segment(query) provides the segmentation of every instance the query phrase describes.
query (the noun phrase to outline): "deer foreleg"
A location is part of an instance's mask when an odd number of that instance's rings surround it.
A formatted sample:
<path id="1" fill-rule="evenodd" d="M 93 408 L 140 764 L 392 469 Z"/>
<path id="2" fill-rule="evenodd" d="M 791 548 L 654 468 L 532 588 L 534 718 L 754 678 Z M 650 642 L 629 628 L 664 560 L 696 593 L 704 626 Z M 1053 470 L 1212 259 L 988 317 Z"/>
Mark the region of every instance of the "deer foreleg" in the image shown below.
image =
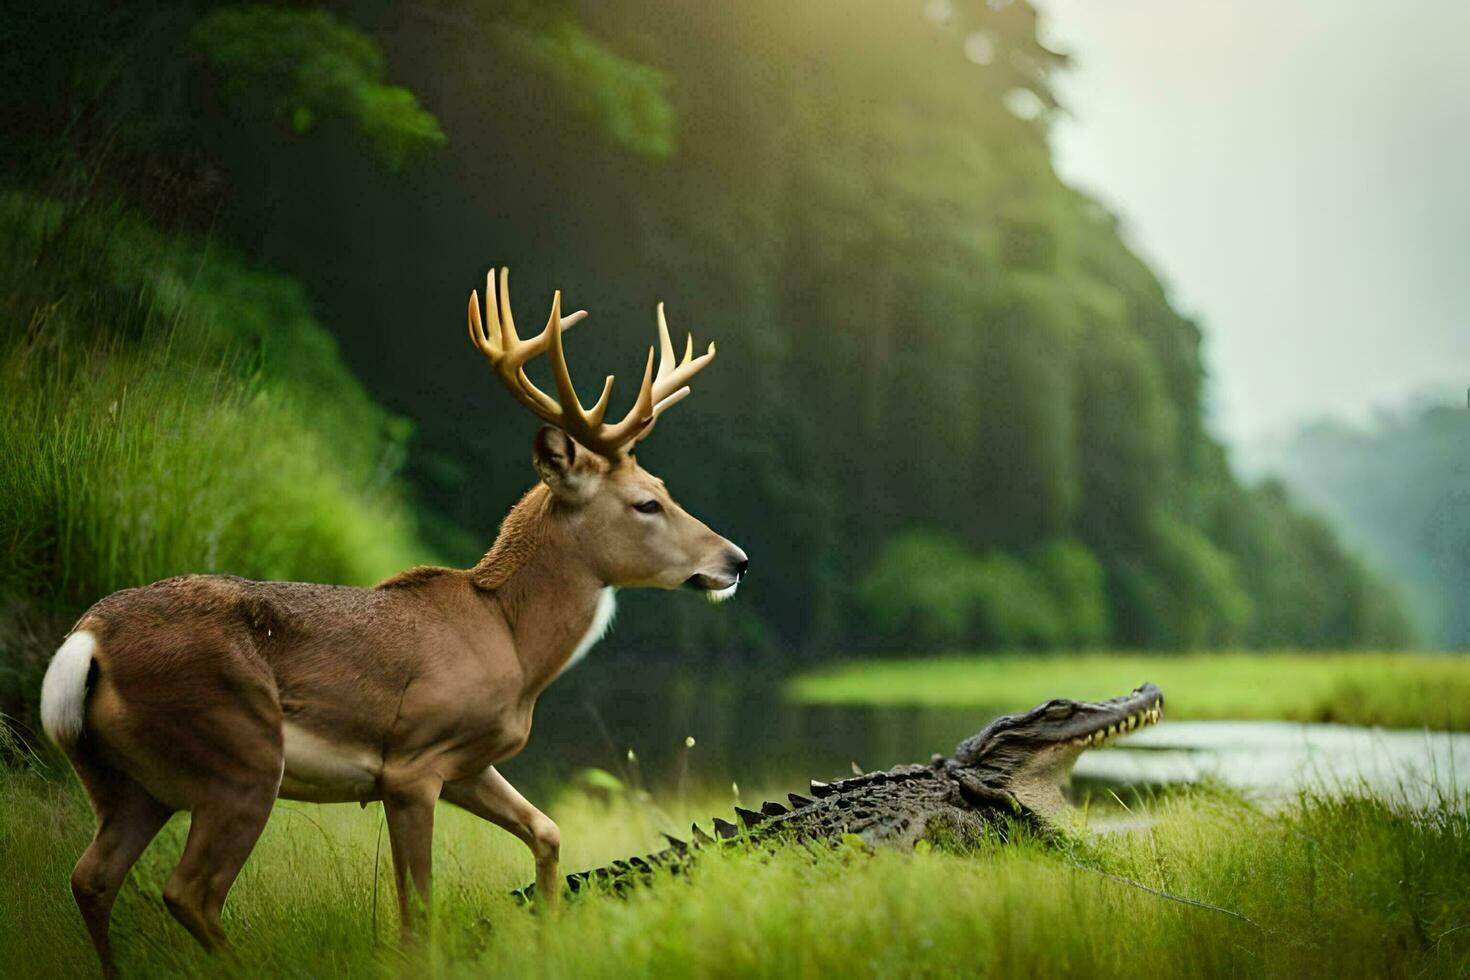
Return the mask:
<path id="1" fill-rule="evenodd" d="M 522 841 L 531 851 L 535 859 L 537 895 L 550 911 L 555 911 L 559 903 L 562 883 L 559 874 L 560 830 L 553 821 L 529 802 L 492 766 L 478 776 L 445 784 L 443 792 L 444 799 L 508 831 Z"/>

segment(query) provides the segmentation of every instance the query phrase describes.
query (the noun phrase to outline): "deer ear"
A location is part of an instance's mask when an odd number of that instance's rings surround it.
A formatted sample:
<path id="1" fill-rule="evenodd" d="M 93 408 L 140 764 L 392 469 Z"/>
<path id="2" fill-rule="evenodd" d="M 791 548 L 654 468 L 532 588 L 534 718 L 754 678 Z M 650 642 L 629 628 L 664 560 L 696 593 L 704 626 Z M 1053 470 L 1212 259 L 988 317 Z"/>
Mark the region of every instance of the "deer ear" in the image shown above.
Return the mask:
<path id="1" fill-rule="evenodd" d="M 541 428 L 536 435 L 533 448 L 533 464 L 540 478 L 557 497 L 569 501 L 580 501 L 586 497 L 598 475 L 596 467 L 588 465 L 590 453 L 581 447 L 561 429 L 548 425 Z"/>

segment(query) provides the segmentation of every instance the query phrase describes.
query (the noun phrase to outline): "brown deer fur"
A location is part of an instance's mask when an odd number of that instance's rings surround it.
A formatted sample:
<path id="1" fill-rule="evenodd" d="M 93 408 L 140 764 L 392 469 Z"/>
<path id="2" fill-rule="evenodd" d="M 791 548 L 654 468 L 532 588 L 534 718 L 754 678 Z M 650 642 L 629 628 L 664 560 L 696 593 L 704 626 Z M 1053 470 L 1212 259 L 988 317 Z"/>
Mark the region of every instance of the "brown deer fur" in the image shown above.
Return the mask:
<path id="1" fill-rule="evenodd" d="M 747 565 L 744 553 L 676 505 L 663 485 L 624 452 L 606 459 L 549 426 L 537 435 L 534 460 L 542 479 L 510 512 L 490 552 L 473 569 L 416 568 L 370 588 L 254 581 L 225 576 L 185 576 L 111 594 L 86 612 L 71 635 L 90 634 L 90 660 L 69 688 L 60 650 L 43 691 L 43 719 L 79 711 L 79 726 L 48 723 L 91 795 L 98 818 L 98 833 L 74 870 L 73 889 L 106 971 L 112 967 L 108 930 L 111 905 L 129 869 L 172 812 L 186 809 L 193 815 L 182 858 L 163 891 L 170 911 L 208 948 L 224 944 L 219 909 L 278 797 L 323 802 L 384 802 L 404 930 L 411 923 L 413 896 L 428 899 L 434 806 L 442 798 L 505 828 L 526 843 L 534 855 L 539 892 L 554 905 L 558 891 L 558 828 L 494 770 L 527 742 L 536 698 L 563 668 L 592 624 L 604 589 L 611 586 L 693 587 L 713 592 L 732 591 Z"/>

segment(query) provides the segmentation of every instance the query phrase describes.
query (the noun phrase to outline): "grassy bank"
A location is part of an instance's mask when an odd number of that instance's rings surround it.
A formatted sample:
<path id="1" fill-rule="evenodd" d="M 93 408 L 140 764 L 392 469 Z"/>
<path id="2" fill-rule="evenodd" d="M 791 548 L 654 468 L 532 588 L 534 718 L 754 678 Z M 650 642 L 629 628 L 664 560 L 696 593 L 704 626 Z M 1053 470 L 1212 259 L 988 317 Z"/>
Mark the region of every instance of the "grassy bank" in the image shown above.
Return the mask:
<path id="1" fill-rule="evenodd" d="M 399 952 L 381 808 L 280 806 L 226 906 L 226 924 L 237 944 L 237 958 L 211 960 L 201 955 L 161 905 L 160 888 L 182 844 L 187 822 L 177 817 L 141 861 L 118 902 L 114 933 L 124 971 L 141 976 L 233 975 L 386 976 L 434 968 L 439 975 L 560 976 L 1012 975 L 1161 976 L 1458 976 L 1470 967 L 1470 828 L 1464 801 L 1417 814 L 1375 799 L 1307 799 L 1281 813 L 1267 814 L 1205 790 L 1134 806 L 1148 829 L 1098 836 L 1070 856 L 1032 843 L 981 847 L 974 855 L 781 852 L 773 857 L 711 855 L 688 879 L 670 880 L 622 900 L 603 897 L 572 901 L 558 921 L 531 914 L 504 895 L 530 875 L 529 857 L 508 835 L 444 806 L 439 812 L 434 940 L 413 954 Z M 90 834 L 90 814 L 70 784 L 0 773 L 0 966 L 8 977 L 88 975 L 93 957 L 66 886 L 69 868 Z M 676 808 L 674 816 L 567 795 L 550 808 L 563 827 L 567 866 L 582 866 L 656 845 L 655 827 L 680 828 L 705 807 Z M 1235 911 L 1252 921 L 1168 900 L 1080 867 L 1079 863 Z"/>
<path id="2" fill-rule="evenodd" d="M 1275 719 L 1453 730 L 1470 729 L 1470 656 L 1393 653 L 1204 653 L 1169 657 L 1098 653 L 1081 655 L 967 656 L 850 662 L 803 674 L 788 683 L 788 695 L 804 703 L 1012 709 L 1019 704 L 1033 704 L 1058 695 L 1089 700 L 1114 696 L 1146 680 L 1159 684 L 1166 693 L 1168 715 L 1175 719 Z"/>
<path id="3" fill-rule="evenodd" d="M 160 232 L 120 205 L 67 213 L 51 201 L 14 193 L 0 197 L 0 380 L 6 395 L 0 436 L 0 592 L 73 608 L 110 591 L 182 572 L 228 571 L 247 576 L 365 582 L 422 555 L 392 479 L 408 426 L 376 406 L 338 357 L 334 340 L 314 318 L 310 300 L 295 281 L 235 257 L 214 243 Z"/>
<path id="4" fill-rule="evenodd" d="M 210 242 L 162 233 L 122 206 L 97 205 L 69 214 L 53 202 L 22 194 L 0 194 L 0 381 L 5 410 L 0 419 L 0 710 L 27 723 L 45 657 L 81 611 L 108 592 L 177 574 L 221 572 L 251 577 L 367 584 L 426 557 L 395 477 L 409 427 L 376 406 L 338 357 L 332 336 L 315 320 L 310 301 L 296 282 L 231 255 Z"/>

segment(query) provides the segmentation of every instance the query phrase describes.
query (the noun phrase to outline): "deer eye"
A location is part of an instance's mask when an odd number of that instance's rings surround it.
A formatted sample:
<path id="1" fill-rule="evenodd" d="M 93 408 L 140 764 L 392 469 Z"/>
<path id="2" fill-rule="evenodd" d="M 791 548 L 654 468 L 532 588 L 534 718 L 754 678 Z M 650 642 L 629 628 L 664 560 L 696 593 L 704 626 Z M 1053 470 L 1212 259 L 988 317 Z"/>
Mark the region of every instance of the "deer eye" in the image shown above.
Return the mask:
<path id="1" fill-rule="evenodd" d="M 663 509 L 660 503 L 656 500 L 652 499 L 638 503 L 632 505 L 634 509 L 643 514 L 655 514 L 660 513 Z"/>

